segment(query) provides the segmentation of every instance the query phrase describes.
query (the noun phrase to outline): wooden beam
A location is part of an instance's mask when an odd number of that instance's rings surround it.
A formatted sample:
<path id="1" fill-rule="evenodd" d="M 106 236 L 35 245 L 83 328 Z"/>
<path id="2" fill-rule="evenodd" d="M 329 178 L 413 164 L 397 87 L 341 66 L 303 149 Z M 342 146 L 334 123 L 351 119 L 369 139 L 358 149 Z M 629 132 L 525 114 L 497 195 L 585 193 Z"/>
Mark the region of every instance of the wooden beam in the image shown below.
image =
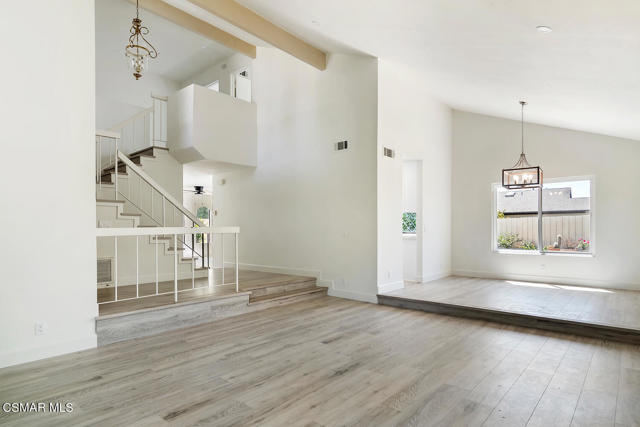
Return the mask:
<path id="1" fill-rule="evenodd" d="M 239 28 L 261 39 L 311 65 L 321 70 L 326 70 L 326 54 L 322 51 L 298 38 L 255 13 L 249 9 L 239 4 L 232 0 L 188 0 L 193 4 L 221 18 Z"/>
<path id="2" fill-rule="evenodd" d="M 256 47 L 214 26 L 160 0 L 140 0 L 140 7 L 156 15 L 160 16 L 185 28 L 224 45 L 251 58 L 256 58 Z M 135 0 L 129 0 L 130 3 L 135 3 Z"/>

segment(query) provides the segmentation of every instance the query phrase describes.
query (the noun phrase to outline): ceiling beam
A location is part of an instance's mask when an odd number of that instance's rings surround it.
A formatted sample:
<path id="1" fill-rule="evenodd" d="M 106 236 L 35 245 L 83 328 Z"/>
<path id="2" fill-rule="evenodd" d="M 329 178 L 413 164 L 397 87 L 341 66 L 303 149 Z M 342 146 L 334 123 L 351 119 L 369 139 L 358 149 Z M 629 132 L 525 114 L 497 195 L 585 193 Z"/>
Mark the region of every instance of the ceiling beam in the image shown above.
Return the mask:
<path id="1" fill-rule="evenodd" d="M 300 39 L 265 19 L 249 9 L 239 4 L 232 0 L 189 0 L 192 4 L 196 5 L 241 29 L 288 53 L 301 60 L 321 70 L 326 70 L 326 53 Z"/>
<path id="2" fill-rule="evenodd" d="M 160 0 L 140 0 L 140 7 L 154 14 L 162 17 L 174 23 L 203 36 L 254 59 L 256 58 L 256 47 L 214 26 Z M 135 3 L 135 0 L 129 0 L 130 3 Z"/>

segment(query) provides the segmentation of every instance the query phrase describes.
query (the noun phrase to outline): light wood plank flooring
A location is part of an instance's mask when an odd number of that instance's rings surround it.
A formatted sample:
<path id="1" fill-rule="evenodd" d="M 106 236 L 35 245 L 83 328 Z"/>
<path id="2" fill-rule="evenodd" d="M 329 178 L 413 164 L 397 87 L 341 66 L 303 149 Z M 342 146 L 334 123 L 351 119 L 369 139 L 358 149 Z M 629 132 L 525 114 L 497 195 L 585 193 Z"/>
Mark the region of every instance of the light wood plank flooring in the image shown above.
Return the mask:
<path id="1" fill-rule="evenodd" d="M 640 292 L 526 282 L 473 278 L 453 276 L 425 283 L 407 283 L 404 289 L 382 293 L 384 295 L 494 310 L 551 318 L 585 322 L 623 328 L 640 329 Z"/>
<path id="2" fill-rule="evenodd" d="M 325 297 L 265 310 L 185 329 L 0 370 L 0 402 L 51 401 L 72 402 L 75 409 L 71 414 L 0 414 L 0 424 L 20 426 L 58 425 L 143 426 L 235 425 L 286 426 L 387 426 L 404 425 L 567 426 L 572 425 L 629 426 L 640 425 L 640 347 L 338 299 Z"/>
<path id="3" fill-rule="evenodd" d="M 222 269 L 212 270 L 209 277 L 197 278 L 192 282 L 191 278 L 178 281 L 179 294 L 178 299 L 179 303 L 206 299 L 235 294 L 235 268 L 225 268 L 225 274 L 224 281 L 227 285 L 222 285 Z M 99 315 L 103 316 L 174 304 L 174 281 L 165 281 L 158 284 L 158 293 L 172 293 L 167 295 L 149 296 L 155 294 L 155 283 L 139 284 L 139 295 L 148 297 L 99 305 Z M 273 287 L 308 281 L 313 281 L 311 285 L 315 287 L 315 278 L 303 276 L 254 271 L 250 270 L 239 270 L 239 292 L 245 292 L 254 291 L 261 288 Z M 131 284 L 126 286 L 118 286 L 118 299 L 136 298 L 136 286 Z M 115 297 L 115 288 L 97 289 L 97 299 L 99 303 L 113 301 Z M 192 290 L 193 285 L 196 289 Z"/>

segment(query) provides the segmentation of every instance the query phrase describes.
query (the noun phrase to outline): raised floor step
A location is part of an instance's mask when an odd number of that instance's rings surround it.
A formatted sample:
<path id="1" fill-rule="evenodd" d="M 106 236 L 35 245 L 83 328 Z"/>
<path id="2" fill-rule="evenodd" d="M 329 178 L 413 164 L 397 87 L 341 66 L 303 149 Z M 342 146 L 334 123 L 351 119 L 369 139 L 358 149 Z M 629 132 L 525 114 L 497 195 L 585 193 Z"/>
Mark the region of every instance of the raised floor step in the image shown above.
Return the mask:
<path id="1" fill-rule="evenodd" d="M 270 294 L 254 297 L 250 296 L 249 304 L 256 304 L 263 303 L 269 301 L 274 301 L 297 297 L 299 296 L 313 294 L 320 294 L 327 295 L 327 288 L 315 286 L 312 287 L 304 288 L 292 291 L 280 293 L 281 294 Z"/>
<path id="2" fill-rule="evenodd" d="M 615 326 L 577 320 L 562 319 L 555 317 L 522 313 L 504 310 L 492 309 L 461 304 L 454 304 L 435 301 L 380 294 L 378 294 L 378 303 L 382 305 L 466 318 L 482 320 L 512 325 L 522 327 L 533 328 L 594 338 L 636 344 L 640 344 L 640 329 Z"/>

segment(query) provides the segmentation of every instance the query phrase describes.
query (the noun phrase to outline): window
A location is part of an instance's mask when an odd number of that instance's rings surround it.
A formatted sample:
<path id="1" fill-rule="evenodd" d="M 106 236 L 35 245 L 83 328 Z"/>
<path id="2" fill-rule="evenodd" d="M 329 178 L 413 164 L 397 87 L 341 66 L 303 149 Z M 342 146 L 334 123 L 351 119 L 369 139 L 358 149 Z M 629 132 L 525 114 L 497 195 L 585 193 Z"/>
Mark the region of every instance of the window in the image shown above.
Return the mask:
<path id="1" fill-rule="evenodd" d="M 497 185 L 494 192 L 495 201 L 494 232 L 495 249 L 502 250 L 529 251 L 535 253 L 561 253 L 586 254 L 593 253 L 594 244 L 593 240 L 592 191 L 592 179 L 563 179 L 545 183 L 542 190 L 542 217 L 541 244 L 538 229 L 538 205 L 539 189 L 527 189 L 509 190 Z"/>
<path id="2" fill-rule="evenodd" d="M 219 81 L 217 80 L 207 86 L 208 88 L 217 92 L 219 92 Z"/>
<path id="3" fill-rule="evenodd" d="M 416 212 L 404 212 L 402 216 L 402 228 L 403 234 L 416 234 Z"/>

